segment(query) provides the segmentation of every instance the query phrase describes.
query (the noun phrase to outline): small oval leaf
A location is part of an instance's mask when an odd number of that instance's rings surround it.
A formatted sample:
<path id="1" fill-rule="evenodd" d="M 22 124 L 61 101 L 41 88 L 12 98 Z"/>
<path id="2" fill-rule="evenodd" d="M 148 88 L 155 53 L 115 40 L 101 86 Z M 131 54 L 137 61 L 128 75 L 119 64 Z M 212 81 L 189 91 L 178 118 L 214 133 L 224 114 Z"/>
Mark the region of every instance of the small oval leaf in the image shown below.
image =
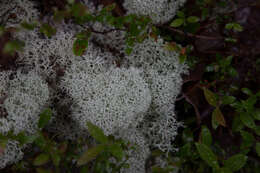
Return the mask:
<path id="1" fill-rule="evenodd" d="M 77 164 L 79 166 L 81 166 L 95 159 L 100 153 L 104 151 L 105 147 L 104 145 L 100 145 L 93 147 L 89 149 L 78 159 Z"/>
<path id="2" fill-rule="evenodd" d="M 46 164 L 49 160 L 50 158 L 48 154 L 43 153 L 39 155 L 35 158 L 35 159 L 33 163 L 34 166 L 40 166 Z"/>
<path id="3" fill-rule="evenodd" d="M 205 99 L 206 97 L 207 102 L 211 105 L 215 107 L 217 107 L 217 98 L 215 94 L 211 91 L 206 88 L 203 88 Z"/>
<path id="4" fill-rule="evenodd" d="M 199 17 L 195 16 L 191 16 L 187 18 L 187 21 L 190 23 L 196 23 L 200 20 Z"/>
<path id="5" fill-rule="evenodd" d="M 212 144 L 212 138 L 210 130 L 204 125 L 203 124 L 201 131 L 201 142 L 206 145 L 209 146 Z"/>
<path id="6" fill-rule="evenodd" d="M 224 161 L 224 166 L 228 168 L 232 171 L 234 172 L 239 170 L 246 164 L 247 160 L 247 156 L 246 156 L 242 154 L 237 154 Z"/>
<path id="7" fill-rule="evenodd" d="M 52 114 L 52 110 L 48 108 L 49 109 L 44 110 L 40 115 L 40 118 L 38 123 L 38 127 L 41 128 L 42 128 L 47 125 L 49 121 L 51 118 Z"/>
<path id="8" fill-rule="evenodd" d="M 108 141 L 108 137 L 106 136 L 105 135 L 102 130 L 103 129 L 101 129 L 97 126 L 91 123 L 92 122 L 87 122 L 87 124 L 88 130 L 92 137 L 97 141 L 103 144 L 106 144 Z"/>
<path id="9" fill-rule="evenodd" d="M 240 118 L 243 124 L 248 127 L 252 129 L 253 129 L 257 126 L 256 125 L 253 118 L 247 113 L 245 112 L 241 112 L 240 114 Z"/>
<path id="10" fill-rule="evenodd" d="M 226 122 L 224 117 L 220 109 L 219 108 L 218 106 L 213 112 L 212 115 L 212 119 L 219 124 L 225 127 L 226 127 Z"/>
<path id="11" fill-rule="evenodd" d="M 172 27 L 178 27 L 180 26 L 184 23 L 184 19 L 180 18 L 173 20 L 173 22 L 169 25 Z"/>
<path id="12" fill-rule="evenodd" d="M 216 169 L 220 168 L 219 167 L 219 166 L 216 155 L 212 152 L 212 151 L 207 145 L 200 143 L 195 143 L 197 150 L 202 160 L 203 160 L 210 166 Z"/>

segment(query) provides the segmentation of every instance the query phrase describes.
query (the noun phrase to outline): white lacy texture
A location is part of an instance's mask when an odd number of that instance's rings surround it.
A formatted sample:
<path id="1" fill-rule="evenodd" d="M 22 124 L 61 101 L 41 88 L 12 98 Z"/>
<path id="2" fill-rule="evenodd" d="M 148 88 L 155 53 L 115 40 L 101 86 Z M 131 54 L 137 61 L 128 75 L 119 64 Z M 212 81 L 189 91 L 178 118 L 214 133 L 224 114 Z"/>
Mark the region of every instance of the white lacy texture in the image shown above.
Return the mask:
<path id="1" fill-rule="evenodd" d="M 131 14 L 148 15 L 152 19 L 154 23 L 163 23 L 167 22 L 174 17 L 177 11 L 186 1 L 187 0 L 125 0 L 123 5 L 126 10 L 127 8 L 128 13 Z"/>
<path id="2" fill-rule="evenodd" d="M 122 128 L 125 129 L 132 125 L 134 126 L 142 120 L 143 115 L 149 107 L 151 100 L 150 92 L 147 85 L 141 77 L 138 70 L 133 68 L 125 69 L 114 68 L 105 73 L 101 73 L 95 77 L 92 77 L 93 73 L 89 74 L 83 72 L 79 73 L 74 72 L 74 76 L 70 80 L 67 88 L 72 92 L 70 97 L 74 97 L 79 109 L 74 110 L 72 116 L 76 121 L 80 123 L 82 127 L 86 127 L 86 122 L 89 121 L 103 129 L 106 135 L 113 134 L 117 130 Z"/>
<path id="3" fill-rule="evenodd" d="M 122 130 L 120 131 L 118 136 L 126 141 L 130 142 L 134 149 L 129 149 L 126 154 L 130 157 L 129 158 L 127 162 L 125 162 L 129 164 L 129 168 L 125 168 L 121 169 L 120 173 L 145 173 L 145 167 L 146 159 L 149 157 L 150 153 L 149 147 L 147 144 L 145 139 L 143 135 L 135 129 L 128 129 L 126 130 Z"/>
<path id="4" fill-rule="evenodd" d="M 152 97 L 152 103 L 149 110 L 146 114 L 144 120 L 140 129 L 144 133 L 147 138 L 147 140 L 151 147 L 155 147 L 167 152 L 173 149 L 171 143 L 174 139 L 177 134 L 177 129 L 180 125 L 176 122 L 176 118 L 174 114 L 174 106 L 175 100 L 181 88 L 182 81 L 181 74 L 186 72 L 186 64 L 179 64 L 179 54 L 174 51 L 168 51 L 165 49 L 165 45 L 162 39 L 160 38 L 156 41 L 150 38 L 141 43 L 134 46 L 132 54 L 126 57 L 124 64 L 126 66 L 133 66 L 142 70 L 143 70 L 142 76 L 148 85 L 150 89 Z"/>
<path id="5" fill-rule="evenodd" d="M 37 124 L 39 119 L 39 115 L 43 109 L 46 103 L 49 98 L 49 93 L 47 84 L 41 80 L 40 76 L 36 75 L 33 71 L 26 74 L 21 74 L 23 73 L 17 70 L 16 75 L 12 75 L 13 80 L 9 80 L 10 77 L 8 77 L 10 72 L 1 72 L 0 77 L 5 79 L 5 81 L 0 81 L 0 84 L 4 84 L 1 88 L 4 92 L 4 98 L 2 103 L 0 103 L 1 112 L 0 123 L 0 134 L 6 135 L 11 129 L 15 135 L 21 132 L 26 132 L 26 134 L 30 135 L 36 132 L 37 128 Z M 6 145 L 4 152 L 0 157 L 0 168 L 6 167 L 6 164 L 10 164 L 15 162 L 22 158 L 21 148 L 19 148 L 16 141 L 9 141 Z"/>
<path id="6" fill-rule="evenodd" d="M 3 23 L 7 26 L 5 27 L 15 27 L 19 26 L 21 22 L 25 21 L 30 22 L 35 22 L 38 18 L 40 13 L 38 11 L 35 7 L 35 3 L 31 1 L 27 0 L 1 0 L 0 3 L 0 16 L 2 16 L 1 20 L 5 22 Z M 8 15 L 3 15 L 3 14 L 7 14 Z"/>
<path id="7" fill-rule="evenodd" d="M 12 164 L 16 162 L 17 162 L 23 158 L 23 152 L 22 152 L 20 147 L 18 146 L 19 144 L 17 141 L 9 140 L 6 145 L 6 147 L 3 154 L 0 155 L 0 169 L 5 167 L 7 165 Z"/>

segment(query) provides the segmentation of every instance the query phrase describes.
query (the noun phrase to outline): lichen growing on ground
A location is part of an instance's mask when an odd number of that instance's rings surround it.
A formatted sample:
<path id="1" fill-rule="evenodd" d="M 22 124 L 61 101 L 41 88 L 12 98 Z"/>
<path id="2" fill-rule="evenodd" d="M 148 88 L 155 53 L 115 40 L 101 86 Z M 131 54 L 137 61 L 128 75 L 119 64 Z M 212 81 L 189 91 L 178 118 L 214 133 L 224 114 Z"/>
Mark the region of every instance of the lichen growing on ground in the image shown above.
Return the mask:
<path id="1" fill-rule="evenodd" d="M 172 142 L 177 134 L 177 129 L 181 124 L 176 119 L 174 103 L 182 85 L 181 74 L 186 73 L 186 65 L 179 62 L 179 53 L 164 49 L 165 43 L 160 37 L 156 40 L 149 37 L 145 39 L 143 43 L 139 43 L 134 46 L 131 55 L 123 55 L 119 58 L 107 49 L 103 49 L 102 44 L 109 44 L 116 49 L 122 46 L 121 42 L 124 38 L 124 32 L 113 32 L 109 37 L 93 35 L 90 40 L 87 51 L 79 58 L 72 53 L 73 42 L 77 31 L 73 24 L 68 23 L 69 27 L 65 27 L 66 23 L 62 23 L 63 27 L 59 27 L 57 33 L 51 38 L 43 38 L 37 27 L 32 31 L 15 33 L 14 37 L 25 42 L 25 51 L 18 54 L 19 69 L 15 72 L 0 72 L 0 96 L 8 96 L 1 105 L 8 115 L 7 118 L 0 117 L 0 132 L 4 134 L 12 128 L 16 134 L 24 130 L 28 133 L 34 133 L 40 113 L 47 104 L 53 109 L 54 115 L 53 119 L 46 129 L 52 132 L 64 131 L 64 133 L 70 133 L 68 139 L 73 140 L 82 134 L 86 132 L 86 121 L 89 121 L 103 129 L 106 135 L 116 135 L 139 145 L 140 152 L 130 153 L 129 164 L 134 167 L 122 171 L 127 172 L 132 169 L 142 173 L 145 168 L 145 161 L 149 154 L 150 149 L 158 148 L 167 152 L 172 150 Z M 125 6 L 129 6 L 129 12 L 133 13 L 151 15 L 154 22 L 164 22 L 173 17 L 177 8 L 185 1 L 162 1 L 155 7 L 156 1 L 149 1 L 125 1 Z M 21 150 L 17 146 L 17 142 L 10 141 L 4 154 L 0 158 L 2 162 L 1 168 L 22 158 Z M 30 0 L 28 5 L 22 7 L 20 3 L 28 2 L 24 0 L 17 4 L 26 12 L 17 13 L 19 19 L 24 17 L 30 21 L 36 17 L 38 12 Z M 102 28 L 101 23 L 91 23 L 95 29 Z M 0 8 L 6 9 L 10 8 L 6 0 Z M 115 63 L 120 59 L 121 67 Z M 158 13 L 157 17 L 152 17 L 154 12 Z M 9 73 L 13 73 L 11 81 Z M 72 130 L 72 126 L 80 127 Z M 69 117 L 67 121 L 65 117 Z"/>

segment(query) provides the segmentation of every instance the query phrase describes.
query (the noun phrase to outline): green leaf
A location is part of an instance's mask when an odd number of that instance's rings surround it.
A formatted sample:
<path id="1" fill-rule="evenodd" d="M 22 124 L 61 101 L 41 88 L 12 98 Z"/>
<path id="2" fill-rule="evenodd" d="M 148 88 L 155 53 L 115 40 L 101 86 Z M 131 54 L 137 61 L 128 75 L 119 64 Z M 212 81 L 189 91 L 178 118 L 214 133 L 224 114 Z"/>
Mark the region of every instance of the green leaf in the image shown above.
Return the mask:
<path id="1" fill-rule="evenodd" d="M 51 157 L 54 165 L 57 167 L 59 166 L 61 159 L 60 155 L 54 152 L 54 153 L 51 154 Z"/>
<path id="2" fill-rule="evenodd" d="M 13 54 L 17 51 L 22 51 L 25 45 L 25 43 L 19 40 L 10 40 L 12 41 L 8 41 L 4 46 L 3 52 L 9 54 Z"/>
<path id="3" fill-rule="evenodd" d="M 224 96 L 220 99 L 223 99 L 221 100 L 223 105 L 228 105 L 234 103 L 234 101 L 237 99 L 233 96 Z"/>
<path id="4" fill-rule="evenodd" d="M 44 23 L 43 23 L 40 29 L 40 32 L 44 34 L 48 37 L 50 38 L 52 36 L 56 34 L 56 29 L 49 25 L 50 24 Z"/>
<path id="5" fill-rule="evenodd" d="M 78 159 L 77 164 L 79 166 L 81 166 L 93 160 L 101 153 L 105 150 L 105 146 L 103 145 L 98 145 L 89 149 Z"/>
<path id="6" fill-rule="evenodd" d="M 183 18 L 185 17 L 185 15 L 182 11 L 178 11 L 177 14 L 178 17 Z"/>
<path id="7" fill-rule="evenodd" d="M 113 144 L 108 146 L 108 151 L 119 161 L 121 161 L 123 159 L 124 153 L 124 152 L 120 144 Z"/>
<path id="8" fill-rule="evenodd" d="M 51 118 L 52 114 L 52 110 L 48 108 L 49 109 L 44 110 L 40 115 L 40 118 L 38 123 L 38 127 L 41 128 L 42 128 L 47 125 Z"/>
<path id="9" fill-rule="evenodd" d="M 257 126 L 254 130 L 257 135 L 260 136 L 260 126 Z"/>
<path id="10" fill-rule="evenodd" d="M 184 19 L 180 18 L 173 20 L 173 22 L 169 25 L 172 27 L 178 27 L 184 24 Z"/>
<path id="11" fill-rule="evenodd" d="M 228 168 L 232 171 L 234 172 L 239 170 L 246 164 L 247 160 L 247 156 L 246 156 L 242 154 L 238 154 L 234 155 L 228 159 L 224 161 L 224 166 Z"/>
<path id="12" fill-rule="evenodd" d="M 106 136 L 105 135 L 102 130 L 103 129 L 101 129 L 97 126 L 91 123 L 92 122 L 87 122 L 87 124 L 88 130 L 91 136 L 97 141 L 103 144 L 106 144 L 108 141 L 108 137 Z"/>
<path id="13" fill-rule="evenodd" d="M 202 144 L 198 143 L 195 143 L 197 150 L 199 154 L 202 159 L 203 160 L 210 166 L 217 169 L 219 168 L 219 166 L 216 155 L 214 154 L 210 148 L 206 145 L 201 143 Z"/>
<path id="14" fill-rule="evenodd" d="M 233 30 L 235 31 L 242 32 L 243 31 L 243 27 L 239 24 L 237 23 L 233 23 Z"/>
<path id="15" fill-rule="evenodd" d="M 215 107 L 217 108 L 213 111 L 212 116 L 212 121 L 215 122 L 216 122 L 221 125 L 225 127 L 226 127 L 226 122 L 224 117 L 220 109 L 218 108 L 220 107 Z M 216 125 L 212 124 L 214 128 L 214 126 Z"/>
<path id="16" fill-rule="evenodd" d="M 217 98 L 215 94 L 211 91 L 206 88 L 203 88 L 205 99 L 206 97 L 207 102 L 211 105 L 215 107 L 217 107 Z"/>
<path id="17" fill-rule="evenodd" d="M 29 30 L 34 30 L 34 29 L 37 25 L 37 23 L 29 23 L 25 21 L 21 23 L 21 26 L 26 29 Z"/>
<path id="18" fill-rule="evenodd" d="M 256 152 L 259 157 L 260 157 L 260 142 L 257 142 L 256 145 L 255 149 L 256 147 Z"/>
<path id="19" fill-rule="evenodd" d="M 229 23 L 225 25 L 225 28 L 229 30 L 231 30 L 233 27 L 233 23 Z"/>
<path id="20" fill-rule="evenodd" d="M 228 67 L 228 72 L 231 77 L 237 77 L 238 75 L 237 70 L 236 72 L 235 68 L 231 67 L 229 69 Z"/>
<path id="21" fill-rule="evenodd" d="M 243 129 L 244 125 L 241 121 L 239 115 L 235 115 L 235 116 L 232 122 L 232 131 L 237 132 Z"/>
<path id="22" fill-rule="evenodd" d="M 256 128 L 256 125 L 253 118 L 247 113 L 245 112 L 241 112 L 240 115 L 240 119 L 244 125 L 252 129 Z"/>
<path id="23" fill-rule="evenodd" d="M 242 130 L 241 129 L 240 133 L 242 137 L 243 141 L 242 139 L 242 143 L 240 147 L 240 148 L 243 154 L 247 154 L 250 150 L 250 149 L 252 146 L 255 140 L 254 136 L 252 134 Z"/>
<path id="24" fill-rule="evenodd" d="M 1 26 L 0 24 L 0 37 L 3 33 L 4 35 L 5 30 L 4 26 Z"/>
<path id="25" fill-rule="evenodd" d="M 34 159 L 33 164 L 35 166 L 40 166 L 46 164 L 50 159 L 49 155 L 45 153 L 43 153 L 39 155 Z"/>
<path id="26" fill-rule="evenodd" d="M 236 43 L 237 41 L 237 39 L 229 37 L 225 38 L 226 43 L 227 42 Z"/>
<path id="27" fill-rule="evenodd" d="M 24 144 L 33 143 L 37 137 L 36 135 L 28 136 L 23 132 L 21 132 L 16 136 L 16 140 L 19 141 L 20 145 L 23 146 Z"/>
<path id="28" fill-rule="evenodd" d="M 40 133 L 42 132 L 38 133 L 38 135 L 34 142 L 35 142 L 35 144 L 43 150 L 44 150 L 44 149 L 47 144 L 45 139 L 42 133 Z"/>
<path id="29" fill-rule="evenodd" d="M 252 95 L 252 91 L 250 89 L 246 88 L 242 88 L 241 91 L 245 94 L 249 96 Z"/>
<path id="30" fill-rule="evenodd" d="M 260 120 L 260 109 L 257 109 L 253 112 L 253 116 L 256 120 Z"/>
<path id="31" fill-rule="evenodd" d="M 210 132 L 208 128 L 204 125 L 203 124 L 201 131 L 201 142 L 206 145 L 209 146 L 212 144 L 212 137 Z"/>
<path id="32" fill-rule="evenodd" d="M 126 54 L 129 55 L 130 55 L 133 50 L 133 48 L 129 47 L 128 46 L 125 50 Z"/>
<path id="33" fill-rule="evenodd" d="M 1 156 L 4 152 L 6 147 L 7 142 L 9 141 L 7 140 L 0 140 L 0 158 Z"/>
<path id="34" fill-rule="evenodd" d="M 196 16 L 191 16 L 187 18 L 187 21 L 190 23 L 197 23 L 200 19 Z"/>
<path id="35" fill-rule="evenodd" d="M 82 39 L 79 39 L 75 40 L 75 41 L 73 45 L 73 53 L 77 56 L 82 56 L 87 48 L 88 46 L 88 40 Z"/>
<path id="36" fill-rule="evenodd" d="M 219 125 L 219 123 L 217 121 L 216 114 L 212 114 L 211 122 L 212 128 L 216 130 Z M 215 110 L 214 109 L 214 111 L 215 111 Z"/>

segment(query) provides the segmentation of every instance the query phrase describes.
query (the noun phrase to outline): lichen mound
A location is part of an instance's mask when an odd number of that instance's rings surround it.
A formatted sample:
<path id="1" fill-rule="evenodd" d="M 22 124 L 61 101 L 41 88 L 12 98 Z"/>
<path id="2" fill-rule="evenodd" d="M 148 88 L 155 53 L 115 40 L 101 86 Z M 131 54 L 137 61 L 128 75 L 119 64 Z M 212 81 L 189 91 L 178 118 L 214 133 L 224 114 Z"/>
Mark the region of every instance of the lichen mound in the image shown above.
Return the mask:
<path id="1" fill-rule="evenodd" d="M 123 5 L 127 10 L 129 14 L 134 14 L 145 15 L 151 17 L 152 21 L 155 23 L 163 23 L 167 22 L 174 17 L 177 11 L 186 1 L 187 0 L 125 0 Z"/>

